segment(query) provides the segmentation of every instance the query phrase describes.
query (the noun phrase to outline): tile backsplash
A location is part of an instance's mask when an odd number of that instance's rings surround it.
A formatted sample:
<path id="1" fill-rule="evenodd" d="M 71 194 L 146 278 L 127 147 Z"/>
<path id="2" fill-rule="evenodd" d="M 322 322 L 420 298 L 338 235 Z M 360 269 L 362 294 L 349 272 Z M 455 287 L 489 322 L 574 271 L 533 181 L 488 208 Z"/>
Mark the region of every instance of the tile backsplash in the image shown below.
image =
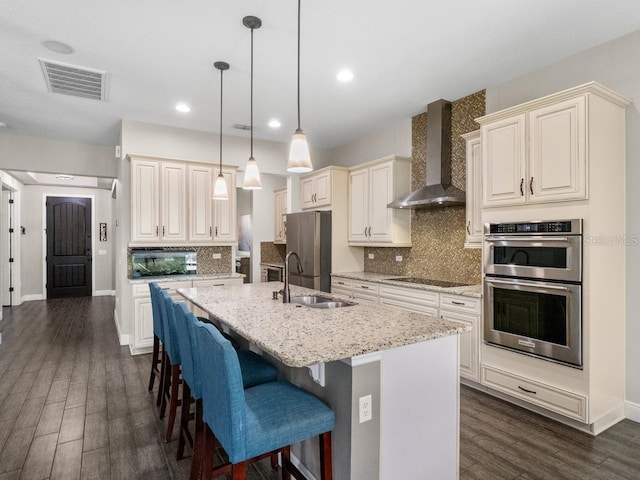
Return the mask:
<path id="1" fill-rule="evenodd" d="M 365 248 L 364 271 L 413 276 L 449 281 L 472 283 L 481 283 L 481 249 L 464 249 L 466 216 L 464 207 L 448 207 L 444 208 L 412 210 L 412 248 Z M 479 125 L 473 120 L 485 114 L 485 90 L 452 102 L 452 182 L 454 186 L 466 190 L 466 168 L 465 142 L 461 135 L 478 129 Z M 426 146 L 426 113 L 412 117 L 412 191 L 425 184 Z M 402 256 L 402 262 L 395 261 L 398 255 Z M 368 255 L 373 253 L 374 259 L 370 260 Z"/>
<path id="2" fill-rule="evenodd" d="M 272 242 L 261 242 L 260 247 L 260 259 L 261 263 L 283 263 L 286 255 L 286 244 L 275 244 Z"/>

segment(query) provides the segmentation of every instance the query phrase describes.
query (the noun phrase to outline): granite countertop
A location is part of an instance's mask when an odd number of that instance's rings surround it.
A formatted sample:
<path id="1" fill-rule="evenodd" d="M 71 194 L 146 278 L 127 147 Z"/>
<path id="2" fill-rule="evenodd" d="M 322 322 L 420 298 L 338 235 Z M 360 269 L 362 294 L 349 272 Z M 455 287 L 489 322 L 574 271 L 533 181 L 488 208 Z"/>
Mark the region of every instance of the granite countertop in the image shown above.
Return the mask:
<path id="1" fill-rule="evenodd" d="M 244 278 L 246 275 L 233 272 L 234 273 L 210 274 L 175 275 L 155 276 L 149 276 L 130 278 L 128 280 L 130 284 L 154 282 L 163 283 L 161 282 L 181 281 L 204 280 L 230 279 L 235 278 Z"/>
<path id="2" fill-rule="evenodd" d="M 407 275 L 393 275 L 369 272 L 360 272 L 354 272 L 332 273 L 332 276 L 342 277 L 344 278 L 363 281 L 404 287 L 409 288 L 433 291 L 443 293 L 447 293 L 472 297 L 482 298 L 482 284 L 458 287 L 442 287 L 406 282 L 401 282 L 393 280 Z"/>
<path id="3" fill-rule="evenodd" d="M 261 262 L 260 266 L 264 266 L 275 267 L 284 268 L 284 262 Z"/>
<path id="4" fill-rule="evenodd" d="M 329 362 L 466 332 L 472 328 L 464 324 L 425 315 L 379 305 L 360 304 L 336 309 L 318 309 L 292 304 L 283 304 L 281 298 L 273 301 L 271 293 L 283 287 L 281 282 L 270 282 L 211 288 L 192 288 L 178 289 L 179 293 L 212 316 L 228 325 L 238 333 L 281 362 L 291 367 L 304 367 L 323 362 Z M 316 291 L 291 285 L 291 295 L 318 294 L 342 300 L 344 296 Z"/>

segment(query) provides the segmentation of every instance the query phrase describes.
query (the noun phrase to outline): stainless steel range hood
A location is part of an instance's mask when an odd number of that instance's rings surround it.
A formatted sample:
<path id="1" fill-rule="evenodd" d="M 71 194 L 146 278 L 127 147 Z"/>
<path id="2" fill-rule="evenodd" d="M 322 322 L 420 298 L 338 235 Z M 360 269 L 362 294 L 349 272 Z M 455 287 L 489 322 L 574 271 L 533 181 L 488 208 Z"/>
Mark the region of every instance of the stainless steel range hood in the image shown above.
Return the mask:
<path id="1" fill-rule="evenodd" d="M 426 185 L 415 191 L 409 193 L 388 204 L 389 208 L 434 208 L 450 206 L 464 205 L 466 201 L 466 193 L 451 184 L 451 103 L 441 99 L 428 105 L 427 112 L 426 181 Z"/>

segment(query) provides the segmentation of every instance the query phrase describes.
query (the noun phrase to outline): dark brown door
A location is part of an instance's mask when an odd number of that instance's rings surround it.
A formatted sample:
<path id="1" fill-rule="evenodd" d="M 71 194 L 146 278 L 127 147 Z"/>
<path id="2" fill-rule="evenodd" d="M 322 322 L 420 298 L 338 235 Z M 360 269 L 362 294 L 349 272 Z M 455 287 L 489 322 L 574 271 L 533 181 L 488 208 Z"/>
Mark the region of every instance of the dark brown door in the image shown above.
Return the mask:
<path id="1" fill-rule="evenodd" d="M 91 198 L 47 197 L 46 205 L 47 217 L 47 298 L 92 296 L 92 280 L 91 223 Z"/>

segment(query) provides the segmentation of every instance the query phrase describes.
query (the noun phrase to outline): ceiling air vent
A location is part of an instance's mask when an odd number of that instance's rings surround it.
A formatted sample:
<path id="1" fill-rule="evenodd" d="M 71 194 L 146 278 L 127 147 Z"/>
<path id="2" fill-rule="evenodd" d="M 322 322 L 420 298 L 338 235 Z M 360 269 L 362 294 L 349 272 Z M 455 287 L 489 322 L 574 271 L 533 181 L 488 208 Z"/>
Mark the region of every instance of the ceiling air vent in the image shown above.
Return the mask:
<path id="1" fill-rule="evenodd" d="M 52 92 L 107 102 L 107 72 L 93 69 L 66 64 L 43 59 L 39 59 L 44 75 L 48 90 Z"/>

